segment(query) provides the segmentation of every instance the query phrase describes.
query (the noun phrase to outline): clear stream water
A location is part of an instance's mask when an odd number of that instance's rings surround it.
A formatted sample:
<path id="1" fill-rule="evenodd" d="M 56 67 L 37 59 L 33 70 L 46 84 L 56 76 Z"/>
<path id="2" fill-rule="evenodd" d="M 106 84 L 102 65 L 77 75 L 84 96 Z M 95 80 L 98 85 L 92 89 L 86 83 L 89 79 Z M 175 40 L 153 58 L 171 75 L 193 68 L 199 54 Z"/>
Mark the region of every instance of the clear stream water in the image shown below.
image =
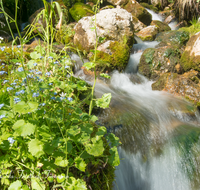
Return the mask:
<path id="1" fill-rule="evenodd" d="M 109 131 L 114 133 L 121 139 L 122 145 L 118 148 L 121 161 L 120 165 L 116 169 L 115 175 L 114 190 L 200 190 L 200 121 L 199 112 L 194 110 L 191 104 L 185 100 L 179 99 L 165 92 L 157 91 L 153 91 L 151 87 L 152 81 L 147 80 L 145 77 L 137 73 L 137 67 L 142 51 L 147 48 L 156 46 L 158 42 L 143 42 L 138 44 L 133 45 L 133 50 L 128 65 L 123 74 L 116 71 L 112 72 L 110 80 L 99 80 L 96 85 L 95 90 L 95 95 L 100 98 L 103 93 L 111 92 L 112 98 L 110 108 L 104 110 L 98 115 L 100 124 L 106 126 Z M 91 83 L 91 77 L 85 76 L 80 69 L 76 75 Z M 74 56 L 73 59 L 78 61 L 78 57 Z"/>

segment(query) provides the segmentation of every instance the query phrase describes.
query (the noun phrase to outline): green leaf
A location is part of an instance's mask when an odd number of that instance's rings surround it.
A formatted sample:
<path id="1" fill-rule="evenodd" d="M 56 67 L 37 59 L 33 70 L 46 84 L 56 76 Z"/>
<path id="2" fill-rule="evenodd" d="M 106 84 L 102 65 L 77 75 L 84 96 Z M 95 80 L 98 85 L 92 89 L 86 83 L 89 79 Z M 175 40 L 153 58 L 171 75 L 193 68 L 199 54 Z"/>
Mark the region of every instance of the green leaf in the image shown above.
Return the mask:
<path id="1" fill-rule="evenodd" d="M 110 102 L 111 98 L 111 93 L 106 93 L 104 94 L 103 94 L 102 98 L 97 99 L 96 102 L 97 107 L 99 107 L 104 108 L 104 109 L 109 107 Z"/>
<path id="2" fill-rule="evenodd" d="M 68 160 L 67 160 L 62 157 L 58 157 L 55 159 L 55 163 L 54 164 L 58 166 L 65 167 L 68 165 Z"/>
<path id="3" fill-rule="evenodd" d="M 92 115 L 90 119 L 92 122 L 96 122 L 98 119 L 99 118 L 94 115 Z"/>
<path id="4" fill-rule="evenodd" d="M 41 56 L 41 54 L 36 52 L 32 52 L 30 55 L 32 59 L 39 59 Z"/>
<path id="5" fill-rule="evenodd" d="M 100 76 L 105 78 L 109 78 L 110 79 L 111 78 L 108 74 L 102 73 L 101 72 Z"/>
<path id="6" fill-rule="evenodd" d="M 71 136 L 75 136 L 80 133 L 81 130 L 80 129 L 78 126 L 70 126 L 72 127 L 68 130 L 68 134 L 73 135 Z"/>
<path id="7" fill-rule="evenodd" d="M 35 60 L 32 60 L 28 61 L 27 66 L 28 64 L 29 69 L 32 69 L 34 66 Z"/>
<path id="8" fill-rule="evenodd" d="M 45 190 L 45 184 L 42 183 L 39 179 L 40 178 L 33 178 L 32 176 L 31 180 L 31 184 L 32 190 Z"/>
<path id="9" fill-rule="evenodd" d="M 85 133 L 91 134 L 93 131 L 93 126 L 89 123 L 85 123 L 82 125 L 81 126 L 82 131 L 87 132 Z"/>
<path id="10" fill-rule="evenodd" d="M 107 131 L 106 127 L 102 127 L 104 126 L 98 128 L 98 132 L 95 134 L 99 136 L 104 136 L 107 132 Z"/>
<path id="11" fill-rule="evenodd" d="M 87 62 L 85 64 L 84 62 L 83 68 L 84 66 L 87 70 L 91 70 L 90 69 L 95 67 L 97 65 L 95 63 L 91 62 Z"/>
<path id="12" fill-rule="evenodd" d="M 37 139 L 32 139 L 28 144 L 28 148 L 30 153 L 34 156 L 38 158 L 42 155 L 44 154 L 43 147 L 43 143 Z"/>
<path id="13" fill-rule="evenodd" d="M 8 189 L 9 190 L 20 190 L 22 185 L 23 185 L 21 181 L 18 180 L 10 184 L 10 185 Z"/>
<path id="14" fill-rule="evenodd" d="M 90 140 L 93 142 L 91 143 L 86 144 L 86 145 L 85 147 L 87 152 L 91 155 L 95 156 L 99 156 L 103 154 L 104 150 L 103 142 L 100 136 L 96 136 Z"/>
<path id="15" fill-rule="evenodd" d="M 86 82 L 84 81 L 78 81 L 77 84 L 77 89 L 81 91 L 87 90 Z"/>
<path id="16" fill-rule="evenodd" d="M 70 190 L 87 190 L 86 183 L 86 182 L 81 179 L 77 179 L 77 181 L 74 177 L 70 177 L 69 180 L 70 185 L 66 187 L 68 188 L 65 189 Z"/>
<path id="17" fill-rule="evenodd" d="M 13 107 L 15 112 L 18 112 L 20 114 L 25 114 L 29 112 L 33 112 L 37 110 L 38 106 L 38 103 L 36 102 L 29 102 L 27 103 L 23 101 L 20 102 Z"/>
<path id="18" fill-rule="evenodd" d="M 13 125 L 13 129 L 17 132 L 16 133 L 21 136 L 25 136 L 33 134 L 35 131 L 36 126 L 30 123 L 25 123 L 25 121 L 23 120 L 19 120 Z"/>
<path id="19" fill-rule="evenodd" d="M 101 43 L 107 38 L 105 37 L 99 37 L 98 39 L 99 43 Z"/>
<path id="20" fill-rule="evenodd" d="M 81 171 L 85 172 L 86 165 L 85 161 L 81 158 L 80 157 L 76 157 L 75 162 L 75 167 L 79 169 Z"/>
<path id="21" fill-rule="evenodd" d="M 119 157 L 117 147 L 112 147 L 109 151 L 111 155 L 110 154 L 108 162 L 113 166 L 118 166 L 120 164 L 120 160 Z"/>
<path id="22" fill-rule="evenodd" d="M 110 142 L 111 142 L 111 146 L 116 146 L 120 145 L 119 138 L 114 135 L 113 133 L 109 133 L 106 137 L 107 141 Z"/>

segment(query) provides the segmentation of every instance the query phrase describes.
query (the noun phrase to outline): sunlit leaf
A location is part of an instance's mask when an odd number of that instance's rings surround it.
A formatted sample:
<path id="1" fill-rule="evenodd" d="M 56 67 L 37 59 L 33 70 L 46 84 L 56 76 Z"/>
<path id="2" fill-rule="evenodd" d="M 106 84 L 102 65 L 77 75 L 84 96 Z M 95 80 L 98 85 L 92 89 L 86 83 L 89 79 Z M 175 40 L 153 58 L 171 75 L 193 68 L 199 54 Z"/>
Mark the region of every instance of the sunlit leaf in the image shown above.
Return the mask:
<path id="1" fill-rule="evenodd" d="M 95 67 L 97 65 L 95 63 L 91 62 L 87 62 L 85 64 L 84 62 L 83 68 L 84 66 L 87 70 L 91 70 L 90 69 Z"/>
<path id="2" fill-rule="evenodd" d="M 68 164 L 68 160 L 67 160 L 62 157 L 57 157 L 55 160 L 55 165 L 63 167 L 66 167 Z"/>
<path id="3" fill-rule="evenodd" d="M 10 185 L 8 189 L 9 190 L 20 190 L 22 185 L 22 182 L 18 180 L 16 181 L 15 181 L 12 183 Z"/>
<path id="4" fill-rule="evenodd" d="M 32 139 L 28 144 L 28 148 L 30 153 L 34 156 L 38 158 L 42 155 L 44 154 L 43 147 L 43 143 L 37 139 Z"/>
<path id="5" fill-rule="evenodd" d="M 31 180 L 31 184 L 32 190 L 45 190 L 45 184 L 41 182 L 39 178 L 32 177 Z"/>
<path id="6" fill-rule="evenodd" d="M 85 161 L 81 158 L 80 157 L 76 157 L 75 162 L 75 167 L 79 169 L 81 171 L 85 172 L 86 165 Z"/>
<path id="7" fill-rule="evenodd" d="M 103 94 L 102 98 L 100 98 L 96 100 L 96 104 L 97 106 L 105 109 L 106 108 L 108 108 L 111 100 L 111 93 L 107 93 Z"/>

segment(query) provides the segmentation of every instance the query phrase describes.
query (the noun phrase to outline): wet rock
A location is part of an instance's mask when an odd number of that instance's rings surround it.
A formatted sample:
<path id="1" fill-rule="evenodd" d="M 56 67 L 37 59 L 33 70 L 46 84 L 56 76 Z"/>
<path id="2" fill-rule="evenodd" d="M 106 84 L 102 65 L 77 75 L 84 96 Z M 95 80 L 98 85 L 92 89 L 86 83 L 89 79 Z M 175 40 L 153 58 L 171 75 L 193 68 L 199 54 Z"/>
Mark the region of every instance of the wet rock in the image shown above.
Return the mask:
<path id="1" fill-rule="evenodd" d="M 107 2 L 113 5 L 118 6 L 116 5 L 122 6 L 128 3 L 129 0 L 106 0 Z"/>
<path id="2" fill-rule="evenodd" d="M 171 46 L 163 46 L 165 47 L 155 48 L 149 48 L 144 51 L 141 57 L 140 62 L 138 66 L 138 72 L 142 74 L 148 78 L 155 80 L 159 78 L 162 74 L 172 72 L 182 73 L 182 68 L 179 63 L 180 63 L 180 60 L 181 54 L 180 50 L 175 47 Z"/>
<path id="3" fill-rule="evenodd" d="M 197 76 L 198 72 L 193 70 L 190 71 L 185 73 L 181 75 L 180 75 L 176 73 L 166 73 L 161 76 L 156 82 L 152 84 L 152 89 L 155 90 L 163 90 L 175 95 L 176 96 L 182 97 L 187 99 L 195 103 L 198 103 L 200 100 L 200 84 L 199 80 Z"/>
<path id="4" fill-rule="evenodd" d="M 184 31 L 166 31 L 168 32 L 163 32 L 158 34 L 155 40 L 159 42 L 160 42 L 158 46 L 156 47 L 171 46 L 177 46 L 175 47 L 180 48 L 187 44 L 186 43 L 189 39 L 189 33 Z"/>
<path id="5" fill-rule="evenodd" d="M 129 46 L 132 46 L 133 42 L 133 32 L 132 15 L 125 10 L 123 9 L 114 8 L 116 9 L 109 9 L 103 10 L 96 14 L 97 32 L 97 36 L 105 41 L 110 40 L 119 41 L 123 41 L 125 37 Z M 75 29 L 74 44 L 80 49 L 89 52 L 90 49 L 94 49 L 94 46 L 96 42 L 96 38 L 95 31 L 90 29 L 95 26 L 94 25 L 94 16 L 90 17 L 85 17 L 80 20 L 79 21 L 74 28 Z"/>
<path id="6" fill-rule="evenodd" d="M 150 25 L 150 24 L 152 20 L 152 15 L 143 7 L 136 1 L 134 0 L 129 0 L 129 2 L 125 5 L 121 7 L 125 9 L 132 14 L 132 16 L 136 17 L 137 18 L 143 23 L 146 25 Z"/>
<path id="7" fill-rule="evenodd" d="M 141 40 L 146 41 L 152 41 L 156 38 L 156 34 L 157 35 L 159 30 L 157 26 L 153 25 L 155 26 L 148 26 L 145 28 L 144 28 L 137 33 L 136 34 Z"/>
<path id="8" fill-rule="evenodd" d="M 133 15 L 133 19 L 132 22 L 134 26 L 134 31 L 137 32 L 138 32 L 146 27 L 147 26 L 135 17 Z"/>
<path id="9" fill-rule="evenodd" d="M 92 7 L 89 5 L 87 5 L 83 3 L 75 3 L 72 8 L 70 8 L 69 12 L 74 20 L 77 22 L 82 18 L 88 16 L 93 16 L 94 14 L 93 10 L 92 12 Z"/>
<path id="10" fill-rule="evenodd" d="M 170 15 L 163 21 L 168 24 L 175 20 L 176 19 L 175 15 Z"/>
<path id="11" fill-rule="evenodd" d="M 184 71 L 190 71 L 188 70 L 193 69 L 200 72 L 200 32 L 198 32 L 190 38 L 186 45 L 185 51 L 183 53 L 181 57 L 181 66 L 183 67 Z"/>
<path id="12" fill-rule="evenodd" d="M 157 20 L 153 20 L 151 23 L 152 26 L 156 26 L 158 29 L 159 34 L 160 32 L 169 31 L 172 29 L 168 26 L 169 25 L 165 23 Z"/>

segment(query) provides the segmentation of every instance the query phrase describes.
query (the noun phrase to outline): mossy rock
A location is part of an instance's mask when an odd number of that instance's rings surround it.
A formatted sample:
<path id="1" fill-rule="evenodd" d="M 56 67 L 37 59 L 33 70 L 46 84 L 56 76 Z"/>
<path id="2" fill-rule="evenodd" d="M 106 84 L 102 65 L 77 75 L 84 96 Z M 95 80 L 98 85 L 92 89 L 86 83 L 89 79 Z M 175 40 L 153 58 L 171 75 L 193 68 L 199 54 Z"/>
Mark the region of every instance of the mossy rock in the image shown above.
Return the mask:
<path id="1" fill-rule="evenodd" d="M 124 70 L 128 62 L 130 53 L 130 47 L 125 43 L 124 42 L 112 41 L 110 44 L 109 48 L 111 52 L 110 54 L 106 53 L 102 51 L 97 51 L 96 57 L 97 65 L 97 70 L 100 71 L 107 71 L 109 72 L 116 69 L 117 70 L 121 71 Z M 94 55 L 90 57 L 91 62 L 92 61 L 94 57 Z"/>
<path id="2" fill-rule="evenodd" d="M 76 23 L 71 23 L 68 25 L 63 25 L 60 30 L 57 31 L 56 34 L 55 38 L 56 42 L 63 44 L 73 44 L 73 39 L 75 32 L 73 28 L 74 28 L 75 24 Z"/>
<path id="3" fill-rule="evenodd" d="M 152 74 L 152 69 L 151 71 L 153 58 L 155 52 L 155 48 L 149 48 L 147 49 L 143 52 L 143 53 L 141 57 L 140 62 L 138 66 L 138 72 L 143 75 L 147 77 L 148 78 L 150 78 Z"/>
<path id="4" fill-rule="evenodd" d="M 157 7 L 156 7 L 153 5 L 151 5 L 147 3 L 141 3 L 139 4 L 146 8 L 152 10 L 156 13 L 158 13 L 159 12 Z"/>
<path id="5" fill-rule="evenodd" d="M 171 29 L 168 25 L 168 24 L 157 20 L 153 20 L 151 23 L 152 27 L 154 25 L 158 28 L 159 34 L 161 32 L 170 31 Z"/>
<path id="6" fill-rule="evenodd" d="M 81 3 L 78 3 L 74 4 L 74 6 L 72 8 L 71 7 L 69 11 L 73 19 L 78 22 L 80 19 L 86 16 L 92 16 L 94 15 L 94 11 L 93 13 L 91 6 Z"/>
<path id="7" fill-rule="evenodd" d="M 166 31 L 168 32 L 163 32 L 159 34 L 158 35 L 155 40 L 159 42 L 160 42 L 158 46 L 160 47 L 165 46 L 171 45 L 175 45 L 179 47 L 184 46 L 187 42 L 189 39 L 189 33 L 184 31 Z"/>
<path id="8" fill-rule="evenodd" d="M 169 73 L 167 73 L 163 74 L 162 76 L 160 76 L 158 80 L 152 84 L 152 90 L 157 90 L 162 91 L 165 87 L 167 80 L 168 75 L 169 77 Z"/>
<path id="9" fill-rule="evenodd" d="M 129 2 L 125 5 L 121 7 L 125 9 L 133 15 L 131 16 L 134 16 L 140 20 L 140 21 L 146 25 L 150 25 L 150 24 L 152 20 L 152 15 L 143 7 L 138 3 L 135 1 L 134 5 L 131 0 L 129 0 Z"/>
<path id="10" fill-rule="evenodd" d="M 181 58 L 181 66 L 183 67 L 184 71 L 190 71 L 188 70 L 193 69 L 199 72 L 200 72 L 200 62 L 199 45 L 199 39 L 200 33 L 196 33 L 198 34 L 192 36 L 188 42 L 186 46 L 185 50 L 182 55 Z"/>

